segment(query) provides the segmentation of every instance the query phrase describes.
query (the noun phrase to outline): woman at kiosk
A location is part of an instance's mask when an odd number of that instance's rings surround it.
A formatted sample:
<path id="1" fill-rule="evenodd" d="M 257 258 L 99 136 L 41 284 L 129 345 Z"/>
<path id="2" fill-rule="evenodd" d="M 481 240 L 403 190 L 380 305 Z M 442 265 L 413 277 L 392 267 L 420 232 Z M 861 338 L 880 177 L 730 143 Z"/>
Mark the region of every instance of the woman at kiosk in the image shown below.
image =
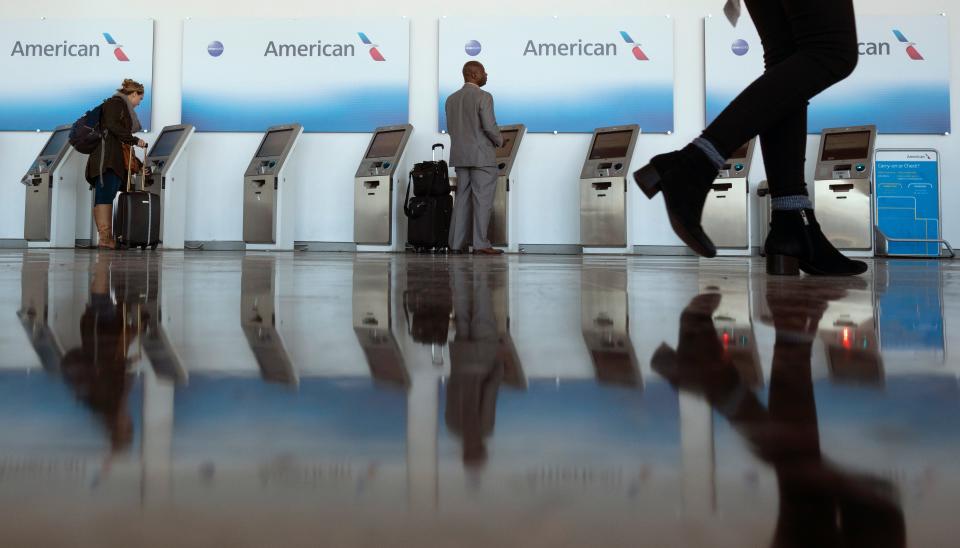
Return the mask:
<path id="1" fill-rule="evenodd" d="M 654 157 L 649 164 L 634 174 L 635 182 L 649 198 L 663 192 L 670 222 L 677 235 L 698 254 L 707 257 L 716 256 L 716 248 L 701 226 L 701 217 L 707 195 L 725 160 L 744 143 L 759 135 L 771 193 L 773 210 L 770 231 L 765 244 L 768 274 L 797 275 L 800 270 L 815 275 L 858 275 L 868 270 L 864 262 L 847 259 L 825 237 L 818 224 L 807 192 L 804 174 L 808 106 L 810 99 L 851 74 L 859 61 L 853 0 L 744 0 L 762 40 L 766 69 L 764 74 L 751 84 L 720 114 L 700 136 L 683 149 Z M 734 25 L 739 17 L 741 0 L 728 0 L 724 11 Z"/>
<path id="2" fill-rule="evenodd" d="M 125 79 L 115 94 L 103 103 L 101 113 L 101 126 L 105 135 L 99 146 L 89 156 L 85 172 L 87 181 L 95 187 L 95 204 L 93 210 L 93 216 L 98 231 L 100 248 L 114 249 L 116 245 L 112 235 L 113 201 L 120 189 L 128 170 L 132 168 L 139 170 L 139 166 L 127 166 L 131 162 L 137 162 L 131 150 L 132 145 L 146 149 L 147 143 L 134 135 L 143 129 L 135 111 L 144 97 L 144 85 L 130 79 Z"/>

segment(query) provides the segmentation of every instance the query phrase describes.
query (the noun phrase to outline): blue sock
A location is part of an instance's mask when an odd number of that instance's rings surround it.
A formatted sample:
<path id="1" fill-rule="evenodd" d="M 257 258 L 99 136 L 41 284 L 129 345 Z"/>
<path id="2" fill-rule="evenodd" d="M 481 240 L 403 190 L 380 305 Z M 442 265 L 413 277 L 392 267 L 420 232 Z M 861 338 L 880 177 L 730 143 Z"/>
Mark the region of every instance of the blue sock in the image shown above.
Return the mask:
<path id="1" fill-rule="evenodd" d="M 807 195 L 793 195 L 789 196 L 772 197 L 772 206 L 773 210 L 790 210 L 813 209 L 812 203 Z"/>
<path id="2" fill-rule="evenodd" d="M 726 160 L 717 150 L 715 146 L 707 139 L 703 137 L 698 137 L 691 143 L 696 147 L 703 151 L 709 160 L 714 166 L 718 170 L 725 164 Z"/>

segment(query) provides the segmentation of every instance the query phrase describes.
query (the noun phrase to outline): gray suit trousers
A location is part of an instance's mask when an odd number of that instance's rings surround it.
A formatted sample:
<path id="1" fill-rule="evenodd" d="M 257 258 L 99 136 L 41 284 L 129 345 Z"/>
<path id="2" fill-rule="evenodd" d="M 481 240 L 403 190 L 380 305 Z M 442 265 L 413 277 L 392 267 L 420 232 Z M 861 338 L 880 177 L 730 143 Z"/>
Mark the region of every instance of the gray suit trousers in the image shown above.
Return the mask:
<path id="1" fill-rule="evenodd" d="M 475 250 L 492 247 L 487 237 L 499 170 L 496 166 L 489 167 L 455 167 L 458 180 L 453 216 L 449 238 L 449 248 L 455 250 L 463 250 L 470 243 L 469 239 L 472 232 L 472 245 Z"/>

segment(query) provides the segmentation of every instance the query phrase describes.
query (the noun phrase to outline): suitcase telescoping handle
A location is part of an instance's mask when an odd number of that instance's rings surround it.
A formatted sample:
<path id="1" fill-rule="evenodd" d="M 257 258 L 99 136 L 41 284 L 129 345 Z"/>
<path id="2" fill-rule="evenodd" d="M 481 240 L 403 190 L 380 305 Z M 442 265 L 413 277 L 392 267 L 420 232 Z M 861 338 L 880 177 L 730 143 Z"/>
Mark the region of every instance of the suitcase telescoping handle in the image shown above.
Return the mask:
<path id="1" fill-rule="evenodd" d="M 437 155 L 438 148 L 441 152 L 441 158 L 442 160 L 442 155 L 445 148 L 444 144 L 440 143 L 437 143 L 433 145 L 432 150 L 433 158 L 432 158 L 435 162 L 438 160 Z"/>
<path id="2" fill-rule="evenodd" d="M 132 192 L 132 171 L 129 167 L 132 163 L 132 159 L 136 156 L 133 146 L 129 146 L 128 151 L 129 155 L 127 159 L 127 164 L 128 168 L 126 189 L 127 193 Z M 141 179 L 141 185 L 145 185 L 147 168 L 146 164 L 146 156 L 143 162 L 141 162 L 142 166 Z"/>

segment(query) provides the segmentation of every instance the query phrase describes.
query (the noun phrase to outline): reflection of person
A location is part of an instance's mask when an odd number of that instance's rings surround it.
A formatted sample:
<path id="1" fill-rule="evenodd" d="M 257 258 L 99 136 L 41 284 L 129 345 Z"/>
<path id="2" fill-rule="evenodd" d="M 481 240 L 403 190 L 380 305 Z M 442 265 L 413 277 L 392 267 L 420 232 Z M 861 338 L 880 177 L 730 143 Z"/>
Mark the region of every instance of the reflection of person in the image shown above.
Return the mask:
<path id="1" fill-rule="evenodd" d="M 649 198 L 662 191 L 671 224 L 679 237 L 698 254 L 707 257 L 716 256 L 716 248 L 701 226 L 701 218 L 706 198 L 719 169 L 740 146 L 759 135 L 771 193 L 773 210 L 770 233 L 765 243 L 769 274 L 798 274 L 798 268 L 815 275 L 856 275 L 867 271 L 866 263 L 845 258 L 826 238 L 819 227 L 806 188 L 804 171 L 808 104 L 811 99 L 852 73 L 858 61 L 858 45 L 852 0 L 744 0 L 763 43 L 766 72 L 745 89 L 710 125 L 698 138 L 681 150 L 654 157 L 648 165 L 634 174 L 635 181 Z M 728 0 L 728 14 L 735 23 L 740 0 Z"/>
<path id="2" fill-rule="evenodd" d="M 105 136 L 100 145 L 89 155 L 85 173 L 88 183 L 95 186 L 95 203 L 93 213 L 99 236 L 99 247 L 113 249 L 116 245 L 112 235 L 112 203 L 124 183 L 127 172 L 127 156 L 132 154 L 128 147 L 136 145 L 145 149 L 148 144 L 134 135 L 143 129 L 135 110 L 142 101 L 145 91 L 143 85 L 130 79 L 126 79 L 114 95 L 102 104 L 101 127 L 105 131 Z"/>
<path id="3" fill-rule="evenodd" d="M 679 388 L 702 393 L 716 411 L 726 417 L 748 443 L 756 456 L 774 468 L 780 491 L 780 511 L 772 545 L 776 547 L 901 547 L 906 545 L 904 517 L 892 485 L 887 480 L 842 469 L 823 458 L 820 445 L 818 421 L 811 374 L 811 351 L 818 324 L 829 300 L 843 297 L 845 290 L 807 284 L 771 288 L 767 295 L 776 335 L 768 405 L 764 406 L 742 381 L 729 359 L 722 358 L 723 350 L 711 316 L 720 303 L 720 295 L 706 294 L 695 297 L 681 315 L 679 344 L 676 352 L 665 345 L 655 353 L 652 362 L 654 369 Z"/>
<path id="4" fill-rule="evenodd" d="M 481 89 L 487 83 L 487 75 L 482 64 L 471 60 L 463 66 L 464 87 L 447 98 L 445 110 L 451 142 L 450 162 L 457 174 L 457 191 L 449 241 L 450 251 L 456 253 L 464 252 L 469 243 L 467 239 L 472 230 L 474 254 L 498 254 L 503 252 L 492 247 L 487 237 L 490 216 L 492 211 L 498 173 L 495 149 L 504 143 L 495 118 L 493 96 Z"/>
<path id="5" fill-rule="evenodd" d="M 89 303 L 81 319 L 81 332 L 82 344 L 80 348 L 70 350 L 64 358 L 63 373 L 66 380 L 80 400 L 99 416 L 110 436 L 111 452 L 119 452 L 128 448 L 133 441 L 133 423 L 128 403 L 128 398 L 133 377 L 128 371 L 127 348 L 135 323 L 128 322 L 124 312 L 124 302 L 113 302 L 110 293 L 110 263 L 101 258 L 95 265 Z"/>
<path id="6" fill-rule="evenodd" d="M 494 430 L 497 394 L 504 377 L 504 362 L 498 357 L 499 339 L 491 289 L 491 276 L 489 272 L 475 270 L 468 265 L 462 264 L 453 273 L 454 306 L 456 329 L 455 340 L 450 344 L 451 374 L 447 385 L 446 422 L 450 431 L 462 437 L 464 464 L 471 466 L 481 466 L 487 459 L 485 440 Z"/>

